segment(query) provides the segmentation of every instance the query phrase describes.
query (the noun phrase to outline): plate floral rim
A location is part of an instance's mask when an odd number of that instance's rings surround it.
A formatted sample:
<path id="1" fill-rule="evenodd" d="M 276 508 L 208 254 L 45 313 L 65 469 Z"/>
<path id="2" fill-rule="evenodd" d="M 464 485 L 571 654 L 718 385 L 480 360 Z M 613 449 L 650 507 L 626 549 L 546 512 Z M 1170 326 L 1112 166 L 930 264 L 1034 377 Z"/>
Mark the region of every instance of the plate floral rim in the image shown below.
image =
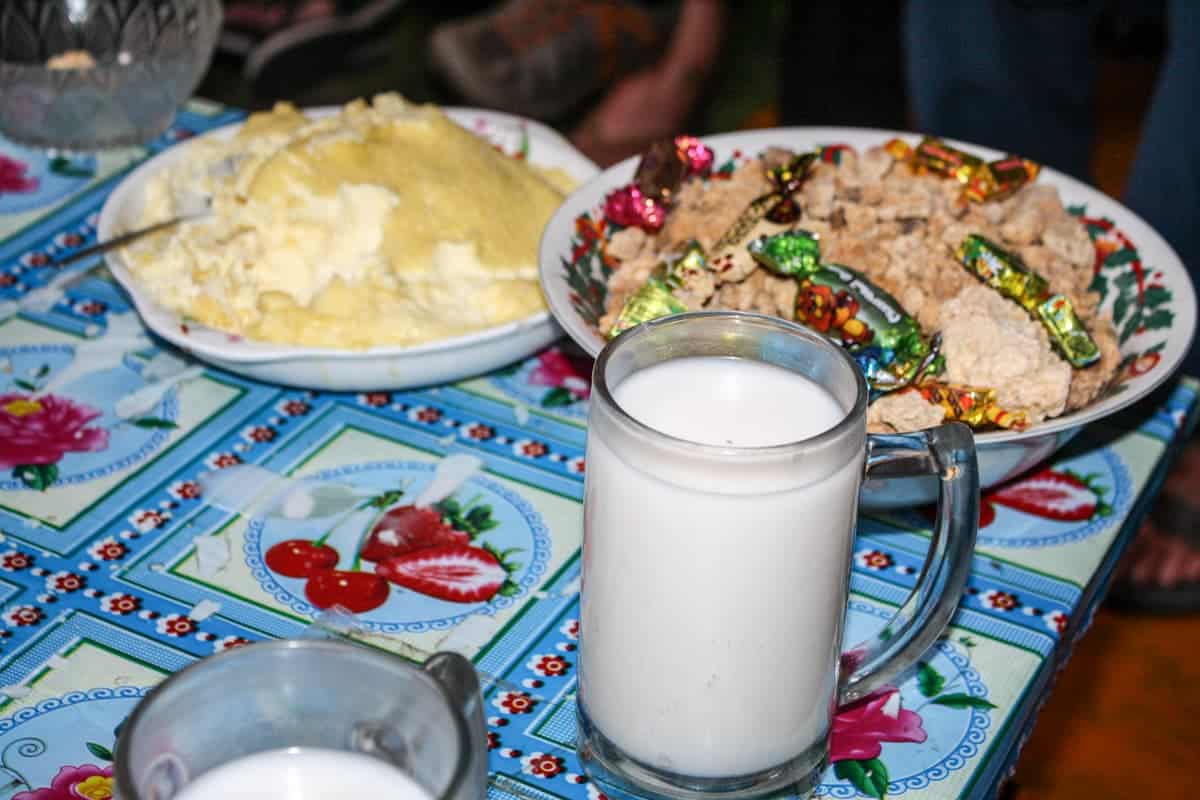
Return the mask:
<path id="1" fill-rule="evenodd" d="M 142 289 L 117 250 L 104 254 L 108 269 L 127 292 L 143 321 L 156 333 L 187 351 L 231 363 L 261 364 L 313 359 L 336 359 L 344 361 L 416 357 L 464 349 L 553 324 L 550 312 L 545 310 L 505 324 L 449 338 L 413 345 L 388 345 L 356 350 L 275 344 L 251 340 L 195 322 L 161 306 Z M 536 121 L 511 114 L 472 107 L 446 106 L 441 109 L 455 122 L 490 141 L 496 148 L 517 159 L 526 159 L 542 165 L 562 167 L 582 182 L 599 174 L 599 168 L 556 131 Z M 101 209 L 96 233 L 100 242 L 119 235 L 124 230 L 119 224 L 129 208 L 138 208 L 141 188 L 150 176 L 186 156 L 188 147 L 208 138 L 229 138 L 245 123 L 241 120 L 212 130 L 151 157 L 130 172 L 112 192 Z M 303 109 L 305 113 L 317 118 L 337 114 L 341 106 L 322 106 Z M 551 151 L 551 158 L 540 158 L 540 154 Z"/>
<path id="2" fill-rule="evenodd" d="M 1190 345 L 1196 323 L 1196 299 L 1190 277 L 1175 251 L 1153 228 L 1134 212 L 1097 189 L 1046 166 L 1038 178 L 1058 188 L 1068 209 L 1082 218 L 1097 245 L 1096 273 L 1104 279 L 1102 308 L 1112 311 L 1124 294 L 1126 308 L 1144 309 L 1146 290 L 1166 290 L 1167 294 L 1152 294 L 1159 306 L 1169 303 L 1150 328 L 1138 324 L 1121 338 L 1122 360 L 1115 389 L 1083 409 L 1049 420 L 1022 431 L 990 431 L 975 434 L 978 445 L 1020 441 L 1073 429 L 1123 409 L 1155 390 L 1175 372 Z M 540 246 L 539 273 L 551 312 L 570 337 L 594 357 L 605 343 L 586 318 L 588 305 L 603 304 L 604 282 L 613 265 L 602 248 L 607 240 L 602 205 L 605 194 L 631 180 L 639 159 L 636 155 L 610 167 L 572 193 L 547 224 Z M 897 137 L 914 144 L 923 135 L 912 132 L 846 127 L 794 127 L 752 130 L 699 137 L 716 152 L 713 170 L 731 169 L 735 163 L 772 145 L 827 149 L 827 157 L 835 158 L 838 144 L 862 149 Z M 1003 151 L 947 138 L 945 142 L 989 159 L 1004 156 Z M 1116 322 L 1119 335 L 1130 318 L 1128 309 Z M 1151 344 L 1149 334 L 1166 331 Z M 1128 279 L 1116 280 L 1120 275 L 1135 275 L 1132 284 Z"/>

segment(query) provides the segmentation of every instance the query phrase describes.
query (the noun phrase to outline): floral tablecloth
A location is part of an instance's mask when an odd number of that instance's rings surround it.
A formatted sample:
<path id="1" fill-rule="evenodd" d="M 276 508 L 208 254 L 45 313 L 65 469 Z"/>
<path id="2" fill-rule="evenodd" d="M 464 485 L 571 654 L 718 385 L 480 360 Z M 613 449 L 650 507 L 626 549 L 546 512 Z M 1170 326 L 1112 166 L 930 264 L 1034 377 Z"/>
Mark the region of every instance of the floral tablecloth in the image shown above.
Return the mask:
<path id="1" fill-rule="evenodd" d="M 50 260 L 93 241 L 97 213 L 108 193 L 131 167 L 175 141 L 240 118 L 237 112 L 195 102 L 150 146 L 86 157 L 48 155 L 0 141 L 0 383 L 0 798 L 108 798 L 116 728 L 154 683 L 198 658 L 260 638 L 341 635 L 418 660 L 442 648 L 471 656 L 485 680 L 493 798 L 594 800 L 603 795 L 583 777 L 572 746 L 588 364 L 564 345 L 475 380 L 413 392 L 333 396 L 258 384 L 214 369 L 173 384 L 185 360 L 145 337 L 126 299 L 100 270 L 87 274 L 51 303 L 22 308 L 13 301 L 52 279 Z M 909 676 L 837 716 L 831 765 L 818 796 L 989 797 L 1009 771 L 1059 668 L 1087 625 L 1115 563 L 1161 480 L 1175 445 L 1193 423 L 1198 385 L 1186 379 L 1152 406 L 1089 430 L 1040 473 L 985 498 L 973 577 L 951 629 Z M 860 520 L 846 639 L 859 642 L 876 631 L 912 586 L 928 543 L 930 519 L 916 511 Z M 356 554 L 396 547 L 399 536 L 489 551 L 506 573 L 469 597 L 452 597 L 434 585 L 403 589 L 361 569 Z M 241 507 L 227 496 L 207 497 L 197 476 L 252 464 L 268 479 L 319 481 L 327 490 L 309 495 L 330 508 L 279 515 Z M 462 452 L 477 455 L 486 466 L 432 512 L 403 507 L 429 482 L 440 458 Z M 315 540 L 338 552 L 345 580 L 333 585 L 303 574 Z M 1068 487 L 1074 505 L 1044 506 L 1036 490 L 1048 483 Z M 321 610 L 336 603 L 359 611 L 349 616 Z M 115 349 L 97 344 L 114 335 L 129 344 Z M 347 506 L 339 494 L 375 500 Z"/>

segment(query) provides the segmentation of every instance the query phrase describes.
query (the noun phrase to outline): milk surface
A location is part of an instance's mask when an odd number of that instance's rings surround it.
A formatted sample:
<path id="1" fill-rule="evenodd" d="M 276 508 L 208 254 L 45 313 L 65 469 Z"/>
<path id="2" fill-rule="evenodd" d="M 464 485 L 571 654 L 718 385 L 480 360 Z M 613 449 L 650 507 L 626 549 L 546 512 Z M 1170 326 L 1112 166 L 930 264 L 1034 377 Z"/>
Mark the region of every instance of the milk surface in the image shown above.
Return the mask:
<path id="1" fill-rule="evenodd" d="M 185 786 L 174 800 L 323 800 L 328 798 L 383 797 L 399 800 L 433 800 L 433 796 L 401 770 L 377 758 L 358 753 L 319 748 L 289 748 L 262 752 L 241 758 L 211 770 Z"/>
<path id="2" fill-rule="evenodd" d="M 732 460 L 704 484 L 680 480 L 680 461 L 689 455 L 623 439 L 618 450 L 613 426 L 601 424 L 588 428 L 580 676 L 584 710 L 600 732 L 631 757 L 652 767 L 697 777 L 724 777 L 748 774 L 778 766 L 824 738 L 829 727 L 863 455 L 860 451 L 823 456 L 829 464 L 806 464 L 808 479 L 788 482 L 798 472 L 794 458 L 751 470 Z M 806 440 L 838 424 L 847 413 L 829 392 L 806 378 L 778 367 L 744 359 L 697 357 L 667 361 L 631 374 L 612 391 L 617 404 L 633 417 L 670 436 L 718 446 L 764 447 Z M 778 488 L 764 492 L 765 477 Z"/>

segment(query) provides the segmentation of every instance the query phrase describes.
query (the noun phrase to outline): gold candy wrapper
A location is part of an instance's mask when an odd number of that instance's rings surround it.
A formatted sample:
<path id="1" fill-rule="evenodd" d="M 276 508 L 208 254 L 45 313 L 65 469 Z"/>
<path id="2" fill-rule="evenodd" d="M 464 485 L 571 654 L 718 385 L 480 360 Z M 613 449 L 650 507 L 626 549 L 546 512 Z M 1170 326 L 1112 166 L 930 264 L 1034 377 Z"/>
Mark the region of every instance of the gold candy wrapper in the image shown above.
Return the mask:
<path id="1" fill-rule="evenodd" d="M 983 160 L 966 152 L 953 148 L 935 137 L 925 137 L 913 151 L 911 160 L 919 172 L 928 172 L 953 178 L 967 185 L 984 164 Z"/>
<path id="2" fill-rule="evenodd" d="M 1037 306 L 1036 313 L 1065 357 L 1072 366 L 1078 368 L 1086 367 L 1098 361 L 1101 355 L 1100 351 L 1076 313 L 1070 300 L 1062 295 L 1053 295 Z"/>
<path id="3" fill-rule="evenodd" d="M 672 294 L 671 290 L 662 280 L 652 277 L 636 293 L 629 297 L 609 332 L 609 339 L 614 338 L 623 332 L 647 321 L 677 313 L 682 313 L 687 310 L 686 306 Z"/>
<path id="4" fill-rule="evenodd" d="M 1055 346 L 1067 361 L 1075 368 L 1084 368 L 1098 361 L 1100 357 L 1099 349 L 1074 310 L 1070 300 L 1062 295 L 1050 295 L 1048 282 L 1024 264 L 1016 255 L 1005 250 L 981 235 L 969 234 L 955 251 L 956 257 L 968 270 L 987 285 L 1020 305 L 1042 322 Z"/>
<path id="5" fill-rule="evenodd" d="M 1040 171 L 1040 164 L 1015 156 L 1009 156 L 1005 158 L 990 162 L 979 169 L 969 182 L 964 190 L 965 197 L 975 202 L 984 202 L 1003 199 L 1010 196 L 1023 186 L 1035 180 Z"/>
<path id="6" fill-rule="evenodd" d="M 943 408 L 946 420 L 963 422 L 974 429 L 985 429 L 991 427 L 1006 429 L 1021 430 L 1028 426 L 1028 418 L 1022 411 L 1012 412 L 997 406 L 995 389 L 968 387 L 932 381 L 926 381 L 915 388 L 926 400 Z"/>

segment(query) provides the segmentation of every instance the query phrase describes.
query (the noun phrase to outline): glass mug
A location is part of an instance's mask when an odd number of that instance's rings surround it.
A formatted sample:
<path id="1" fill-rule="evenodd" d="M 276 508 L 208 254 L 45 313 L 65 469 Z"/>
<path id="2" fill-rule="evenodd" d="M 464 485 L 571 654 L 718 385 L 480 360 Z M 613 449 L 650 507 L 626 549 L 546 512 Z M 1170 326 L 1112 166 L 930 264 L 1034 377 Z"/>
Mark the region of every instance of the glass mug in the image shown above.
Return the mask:
<path id="1" fill-rule="evenodd" d="M 773 317 L 737 312 L 699 312 L 666 317 L 640 325 L 609 342 L 595 362 L 587 438 L 578 695 L 579 752 L 587 772 L 610 792 L 682 798 L 743 798 L 785 790 L 807 793 L 816 785 L 827 761 L 831 721 L 837 705 L 862 697 L 913 664 L 944 630 L 964 589 L 977 531 L 979 488 L 972 433 L 959 422 L 904 436 L 866 434 L 867 387 L 859 367 L 841 348 L 808 329 Z M 911 595 L 877 637 L 840 658 L 860 484 L 865 475 L 875 476 L 938 475 L 941 497 L 927 562 Z M 696 416 L 725 402 L 703 397 L 733 391 L 742 414 Z M 793 423 L 812 426 L 822 412 L 829 421 L 796 441 Z M 622 382 L 652 367 L 635 382 L 622 391 Z"/>
<path id="2" fill-rule="evenodd" d="M 189 784 L 242 757 L 295 748 L 358 754 L 357 762 L 337 762 L 336 767 L 361 765 L 363 755 L 380 759 L 391 767 L 369 771 L 397 784 L 384 786 L 380 796 L 429 800 L 477 800 L 485 795 L 487 780 L 487 743 L 479 681 L 469 661 L 455 653 L 436 653 L 421 667 L 412 666 L 397 656 L 342 641 L 310 639 L 263 642 L 240 647 L 196 662 L 165 680 L 139 703 L 121 729 L 115 749 L 115 796 L 125 800 L 167 800 L 187 793 Z M 254 796 L 273 779 L 293 782 L 297 776 L 262 772 L 253 773 L 254 787 L 238 796 Z M 420 790 L 401 791 L 414 780 Z"/>

